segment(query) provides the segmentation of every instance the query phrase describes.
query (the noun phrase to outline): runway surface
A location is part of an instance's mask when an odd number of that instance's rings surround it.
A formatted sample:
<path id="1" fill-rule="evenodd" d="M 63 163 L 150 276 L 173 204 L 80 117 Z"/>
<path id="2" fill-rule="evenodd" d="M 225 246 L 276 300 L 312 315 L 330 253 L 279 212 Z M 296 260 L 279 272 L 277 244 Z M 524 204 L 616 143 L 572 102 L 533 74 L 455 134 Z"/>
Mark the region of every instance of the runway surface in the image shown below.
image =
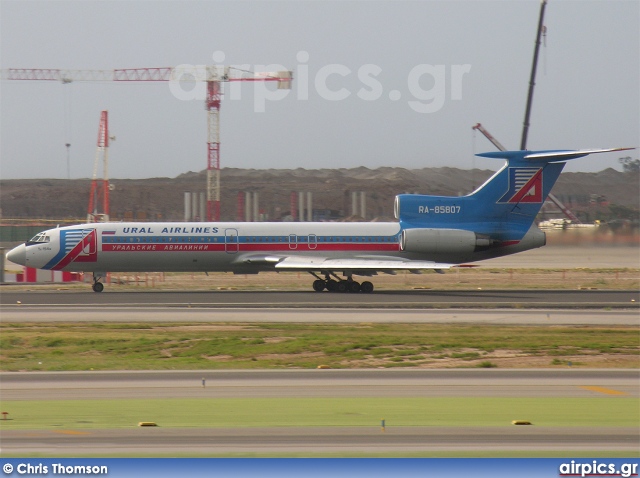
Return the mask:
<path id="1" fill-rule="evenodd" d="M 0 373 L 3 400 L 18 400 L 51 399 L 101 399 L 107 394 L 111 398 L 161 398 L 244 397 L 264 398 L 269 397 L 422 396 L 426 397 L 449 396 L 564 397 L 580 397 L 607 396 L 580 386 L 595 384 L 606 389 L 615 390 L 632 397 L 640 397 L 640 371 L 611 369 L 570 369 L 558 370 L 536 369 L 517 370 L 509 369 L 448 369 L 444 370 L 404 369 L 357 369 L 351 370 L 296 370 L 136 371 L 96 372 L 34 372 L 22 373 L 6 372 Z M 206 379 L 206 388 L 201 385 L 202 377 Z"/>
<path id="2" fill-rule="evenodd" d="M 2 309 L 1 316 L 4 324 L 13 323 L 118 322 L 201 323 L 406 323 L 522 325 L 538 325 L 542 326 L 561 325 L 577 325 L 640 326 L 640 317 L 637 310 L 570 310 L 538 309 L 534 310 L 448 309 L 417 310 L 399 309 L 305 309 L 301 308 L 289 309 L 190 308 L 184 307 L 161 308 L 127 307 L 80 307 L 64 306 L 55 308 L 22 306 Z"/>
<path id="3" fill-rule="evenodd" d="M 201 387 L 202 371 L 186 372 L 133 372 L 5 373 L 1 375 L 3 400 L 51 399 L 85 398 L 240 397 L 428 397 L 451 396 L 562 397 L 609 397 L 614 402 L 613 392 L 635 398 L 639 397 L 638 370 L 435 370 L 301 370 L 295 371 L 204 371 L 208 386 Z M 627 427 L 519 427 L 508 424 L 498 427 L 386 427 L 384 432 L 378 427 L 180 428 L 147 428 L 52 430 L 12 430 L 3 424 L 0 430 L 3 453 L 106 454 L 193 454 L 258 453 L 364 453 L 430 451 L 497 450 L 550 450 L 636 451 L 640 445 L 640 431 L 635 423 Z"/>
<path id="4" fill-rule="evenodd" d="M 262 291 L 190 292 L 159 291 L 151 292 L 113 292 L 98 294 L 87 291 L 13 291 L 9 289 L 0 294 L 0 312 L 4 323 L 101 321 L 124 322 L 294 322 L 307 323 L 330 322 L 353 323 L 469 323 L 535 325 L 640 325 L 640 291 L 388 291 L 367 295 L 337 294 L 306 292 L 266 292 Z"/>
<path id="5" fill-rule="evenodd" d="M 146 455 L 150 454 L 168 457 L 179 456 L 217 456 L 241 453 L 273 453 L 308 456 L 319 454 L 338 453 L 349 457 L 357 454 L 396 453 L 400 456 L 413 452 L 490 451 L 506 452 L 526 450 L 548 452 L 592 451 L 598 453 L 609 451 L 635 453 L 640 443 L 637 429 L 632 427 L 616 428 L 577 427 L 572 429 L 549 427 L 472 427 L 458 428 L 436 427 L 389 427 L 383 432 L 377 427 L 255 428 L 176 429 L 140 428 L 109 430 L 94 430 L 76 433 L 46 430 L 2 432 L 3 452 L 14 454 L 53 454 L 57 456 Z"/>
<path id="6" fill-rule="evenodd" d="M 466 290 L 446 291 L 424 290 L 379 291 L 372 294 L 359 294 L 321 293 L 298 291 L 293 292 L 267 291 L 143 291 L 95 293 L 91 291 L 13 290 L 9 287 L 4 287 L 0 296 L 0 306 L 26 305 L 53 307 L 57 306 L 144 307 L 188 307 L 209 308 L 213 307 L 236 308 L 370 308 L 400 308 L 417 309 L 439 307 L 506 307 L 525 308 L 529 307 L 570 308 L 613 307 L 638 309 L 640 305 L 640 290 Z"/>

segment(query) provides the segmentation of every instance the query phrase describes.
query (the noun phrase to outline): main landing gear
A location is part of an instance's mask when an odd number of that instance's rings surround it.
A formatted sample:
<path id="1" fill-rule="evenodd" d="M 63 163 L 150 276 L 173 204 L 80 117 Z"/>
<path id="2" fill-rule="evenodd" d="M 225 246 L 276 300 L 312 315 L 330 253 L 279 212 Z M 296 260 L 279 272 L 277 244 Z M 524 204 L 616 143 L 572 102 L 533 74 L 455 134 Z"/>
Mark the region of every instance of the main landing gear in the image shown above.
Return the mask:
<path id="1" fill-rule="evenodd" d="M 310 272 L 316 279 L 313 283 L 313 287 L 314 291 L 319 292 L 326 290 L 330 292 L 339 292 L 343 293 L 345 292 L 356 293 L 360 292 L 365 293 L 371 293 L 374 289 L 372 282 L 366 281 L 360 283 L 353 280 L 351 276 L 346 279 L 340 279 L 334 275 L 335 279 L 331 278 L 331 274 L 325 274 L 325 279 L 320 278 L 315 273 Z"/>

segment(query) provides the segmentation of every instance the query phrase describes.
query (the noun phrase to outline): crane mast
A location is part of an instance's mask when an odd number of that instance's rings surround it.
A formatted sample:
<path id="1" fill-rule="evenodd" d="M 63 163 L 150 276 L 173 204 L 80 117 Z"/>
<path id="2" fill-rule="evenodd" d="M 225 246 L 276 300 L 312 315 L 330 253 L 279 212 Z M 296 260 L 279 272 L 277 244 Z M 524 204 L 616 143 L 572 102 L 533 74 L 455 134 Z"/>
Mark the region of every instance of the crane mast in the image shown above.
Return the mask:
<path id="1" fill-rule="evenodd" d="M 89 200 L 87 219 L 87 223 L 102 222 L 109 222 L 109 190 L 108 167 L 109 132 L 108 125 L 108 111 L 105 110 L 101 112 L 97 141 L 96 153 Z M 97 176 L 100 163 L 103 163 L 103 178 L 98 180 Z"/>
<path id="2" fill-rule="evenodd" d="M 220 190 L 220 110 L 221 97 L 220 83 L 217 81 L 207 81 L 207 97 L 206 101 L 208 130 L 207 145 L 208 156 L 207 161 L 207 220 L 219 220 L 220 216 L 220 203 L 221 199 Z"/>
<path id="3" fill-rule="evenodd" d="M 528 93 L 524 119 L 520 150 L 526 150 L 528 131 L 530 124 L 530 118 L 535 82 L 539 52 L 541 41 L 541 37 L 544 30 L 544 24 L 543 24 L 545 8 L 548 0 L 541 0 L 541 4 L 536 38 L 531 72 Z"/>

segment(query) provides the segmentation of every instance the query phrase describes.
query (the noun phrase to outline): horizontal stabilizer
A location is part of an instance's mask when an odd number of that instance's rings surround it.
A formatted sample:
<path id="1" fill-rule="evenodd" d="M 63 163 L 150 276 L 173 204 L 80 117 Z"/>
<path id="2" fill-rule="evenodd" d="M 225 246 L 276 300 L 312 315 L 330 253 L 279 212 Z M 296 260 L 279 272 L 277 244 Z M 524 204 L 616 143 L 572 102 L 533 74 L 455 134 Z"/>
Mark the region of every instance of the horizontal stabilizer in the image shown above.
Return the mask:
<path id="1" fill-rule="evenodd" d="M 523 158 L 527 160 L 567 160 L 581 157 L 592 154 L 623 151 L 636 149 L 634 148 L 612 148 L 608 149 L 582 150 L 575 151 L 555 152 L 538 153 L 528 154 Z"/>
<path id="2" fill-rule="evenodd" d="M 512 160 L 516 160 L 548 162 L 565 161 L 582 157 L 592 154 L 632 150 L 636 148 L 611 148 L 607 149 L 571 150 L 526 151 L 502 151 L 482 153 L 476 154 L 478 156 L 497 159 Z"/>

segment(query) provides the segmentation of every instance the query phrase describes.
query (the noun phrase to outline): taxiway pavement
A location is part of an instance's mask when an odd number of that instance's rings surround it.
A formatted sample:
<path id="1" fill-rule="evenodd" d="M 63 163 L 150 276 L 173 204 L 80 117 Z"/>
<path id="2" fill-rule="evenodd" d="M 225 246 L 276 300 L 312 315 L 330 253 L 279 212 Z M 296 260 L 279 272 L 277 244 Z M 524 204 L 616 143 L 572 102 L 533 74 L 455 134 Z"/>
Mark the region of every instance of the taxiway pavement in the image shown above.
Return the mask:
<path id="1" fill-rule="evenodd" d="M 103 308 L 120 306 L 135 307 L 146 307 L 253 308 L 395 308 L 416 309 L 446 307 L 471 308 L 476 307 L 489 308 L 493 307 L 508 308 L 623 308 L 638 309 L 640 305 L 640 290 L 458 290 L 452 291 L 424 290 L 377 291 L 372 294 L 347 294 L 305 291 L 169 291 L 163 290 L 95 293 L 90 290 L 83 291 L 45 290 L 15 290 L 5 287 L 0 295 L 0 306 L 4 308 L 18 305 L 45 306 L 86 306 Z"/>
<path id="2" fill-rule="evenodd" d="M 613 404 L 618 394 L 639 397 L 638 370 L 299 370 L 286 371 L 210 371 L 2 373 L 3 400 L 61 399 L 195 397 L 374 397 L 495 396 L 532 397 L 609 397 Z M 273 427 L 223 428 L 142 428 L 134 426 L 120 429 L 20 430 L 3 425 L 0 429 L 3 452 L 14 454 L 100 455 L 104 454 L 213 455 L 240 453 L 277 453 L 311 455 L 315 453 L 368 454 L 396 452 L 400 454 L 427 450 L 433 452 L 475 450 L 541 450 L 637 451 L 640 441 L 640 432 L 636 424 L 630 423 L 628 427 L 519 427 L 506 423 L 497 427 L 387 426 L 383 432 L 380 427 Z M 203 375 L 207 378 L 207 387 L 200 386 Z"/>
<path id="3" fill-rule="evenodd" d="M 242 309 L 174 307 L 170 308 L 118 307 L 103 308 L 98 306 L 88 307 L 65 306 L 56 308 L 22 306 L 2 309 L 1 314 L 3 323 L 33 323 L 105 322 L 202 323 L 408 323 L 461 324 L 526 325 L 552 326 L 557 325 L 575 325 L 638 326 L 640 322 L 638 310 L 587 310 L 541 309 L 531 310 L 509 309 L 448 309 L 418 310 L 396 309 L 368 309 L 364 310 L 348 309 L 260 309 L 254 308 Z"/>

